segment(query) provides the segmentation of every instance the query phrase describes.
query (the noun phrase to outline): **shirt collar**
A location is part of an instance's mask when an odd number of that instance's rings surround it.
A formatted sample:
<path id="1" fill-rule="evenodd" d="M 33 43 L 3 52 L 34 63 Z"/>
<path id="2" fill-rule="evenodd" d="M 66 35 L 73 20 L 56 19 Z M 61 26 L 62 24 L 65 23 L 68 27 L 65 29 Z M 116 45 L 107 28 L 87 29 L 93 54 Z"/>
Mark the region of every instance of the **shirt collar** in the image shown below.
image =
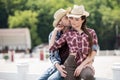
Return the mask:
<path id="1" fill-rule="evenodd" d="M 71 31 L 74 31 L 79 34 L 79 32 L 73 28 L 71 28 Z M 81 34 L 82 36 L 84 34 L 84 30 Z"/>

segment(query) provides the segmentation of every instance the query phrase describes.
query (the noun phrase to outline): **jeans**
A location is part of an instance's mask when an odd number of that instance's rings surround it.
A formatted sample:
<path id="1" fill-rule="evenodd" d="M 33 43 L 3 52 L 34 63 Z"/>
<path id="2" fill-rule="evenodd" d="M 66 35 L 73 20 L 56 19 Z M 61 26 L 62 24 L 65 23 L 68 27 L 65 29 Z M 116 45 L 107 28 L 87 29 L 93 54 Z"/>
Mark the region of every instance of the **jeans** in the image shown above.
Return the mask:
<path id="1" fill-rule="evenodd" d="M 87 67 L 83 68 L 79 76 L 77 77 L 74 76 L 74 72 L 77 67 L 77 64 L 75 60 L 75 56 L 73 55 L 69 55 L 64 64 L 65 68 L 65 69 L 67 72 L 67 77 L 64 78 L 64 80 L 95 80 L 94 77 L 94 71 L 89 67 Z"/>
<path id="2" fill-rule="evenodd" d="M 49 68 L 40 76 L 41 77 L 37 80 L 63 80 L 63 78 L 61 76 L 60 72 L 53 66 Z"/>

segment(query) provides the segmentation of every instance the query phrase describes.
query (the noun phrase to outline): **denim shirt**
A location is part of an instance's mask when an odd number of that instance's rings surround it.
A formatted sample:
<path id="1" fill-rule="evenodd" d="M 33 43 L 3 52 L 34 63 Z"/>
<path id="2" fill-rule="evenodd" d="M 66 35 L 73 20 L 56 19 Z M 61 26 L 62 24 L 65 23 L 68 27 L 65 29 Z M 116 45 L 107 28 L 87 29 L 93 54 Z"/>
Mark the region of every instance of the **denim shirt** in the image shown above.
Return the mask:
<path id="1" fill-rule="evenodd" d="M 57 64 L 56 63 L 60 64 L 61 63 L 61 59 L 59 54 L 59 50 L 55 50 L 57 51 L 51 52 L 50 53 L 49 57 L 50 55 L 50 59 L 53 65 Z M 57 32 L 56 39 L 57 40 L 60 38 L 61 34 L 61 32 Z M 49 35 L 49 43 L 52 35 L 52 31 Z"/>

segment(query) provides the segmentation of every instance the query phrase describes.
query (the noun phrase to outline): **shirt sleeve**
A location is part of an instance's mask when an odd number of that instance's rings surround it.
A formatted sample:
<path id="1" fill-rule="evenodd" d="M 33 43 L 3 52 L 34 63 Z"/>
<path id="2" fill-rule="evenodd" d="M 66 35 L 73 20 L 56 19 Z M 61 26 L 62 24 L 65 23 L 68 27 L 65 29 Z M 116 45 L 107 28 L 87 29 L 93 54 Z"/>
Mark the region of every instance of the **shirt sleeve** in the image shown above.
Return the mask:
<path id="1" fill-rule="evenodd" d="M 63 45 L 64 45 L 64 44 L 66 41 L 66 34 L 62 34 L 62 36 L 56 41 L 55 42 L 51 48 L 50 47 L 49 52 L 53 52 L 59 48 Z"/>
<path id="2" fill-rule="evenodd" d="M 50 32 L 48 39 L 49 44 L 51 39 L 52 33 L 52 32 Z"/>
<path id="3" fill-rule="evenodd" d="M 61 59 L 59 53 L 59 51 L 54 51 L 54 53 L 50 53 L 50 57 L 49 57 L 51 62 L 52 62 L 53 65 L 57 64 L 56 63 L 60 64 L 61 63 Z"/>
<path id="4" fill-rule="evenodd" d="M 94 29 L 92 35 L 93 39 L 93 43 L 92 50 L 97 51 L 99 49 L 98 40 L 95 30 L 94 32 Z"/>
<path id="5" fill-rule="evenodd" d="M 49 56 L 51 57 L 49 57 L 50 59 L 50 60 L 54 66 L 56 63 L 60 64 L 61 62 L 61 60 L 59 55 L 59 51 L 57 50 L 54 52 L 50 52 Z M 52 35 L 52 31 L 49 35 L 48 41 L 49 43 Z M 58 36 L 57 34 L 56 36 Z"/>

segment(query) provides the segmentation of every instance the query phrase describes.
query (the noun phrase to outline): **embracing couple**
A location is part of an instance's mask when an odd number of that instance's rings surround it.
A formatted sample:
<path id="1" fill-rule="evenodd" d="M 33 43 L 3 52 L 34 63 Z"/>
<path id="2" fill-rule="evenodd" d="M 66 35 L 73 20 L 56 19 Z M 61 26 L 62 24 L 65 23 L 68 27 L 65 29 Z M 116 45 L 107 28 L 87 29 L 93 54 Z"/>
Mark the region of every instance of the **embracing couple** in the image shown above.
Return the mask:
<path id="1" fill-rule="evenodd" d="M 74 5 L 72 9 L 71 8 L 63 9 L 62 8 L 56 11 L 54 15 L 54 20 L 53 22 L 54 30 L 50 33 L 49 38 L 49 45 L 50 59 L 53 64 L 53 66 L 52 66 L 48 69 L 40 76 L 39 80 L 95 80 L 94 76 L 95 72 L 94 68 L 92 65 L 94 61 L 94 58 L 96 54 L 98 47 L 98 43 L 97 36 L 94 30 L 95 29 L 88 28 L 86 25 L 87 18 L 89 15 L 89 13 L 85 10 L 83 5 Z"/>

